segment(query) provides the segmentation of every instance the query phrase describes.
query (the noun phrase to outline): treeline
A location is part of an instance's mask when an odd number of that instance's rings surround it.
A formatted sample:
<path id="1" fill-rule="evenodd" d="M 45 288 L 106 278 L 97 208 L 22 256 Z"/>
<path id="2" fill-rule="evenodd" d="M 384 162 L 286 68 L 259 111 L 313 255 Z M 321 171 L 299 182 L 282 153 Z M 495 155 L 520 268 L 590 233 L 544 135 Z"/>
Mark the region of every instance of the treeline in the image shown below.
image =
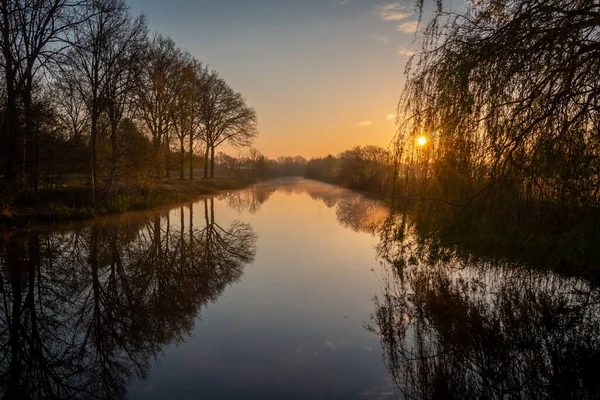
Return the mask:
<path id="1" fill-rule="evenodd" d="M 392 182 L 392 173 L 393 169 L 391 153 L 386 149 L 372 145 L 357 146 L 350 150 L 345 151 L 336 156 L 328 155 L 327 157 L 311 159 L 306 166 L 305 177 L 343 186 L 351 189 L 382 194 L 388 193 Z"/>
<path id="2" fill-rule="evenodd" d="M 263 155 L 257 149 L 251 148 L 248 153 L 237 157 L 229 155 L 223 152 L 219 152 L 216 157 L 216 169 L 222 176 L 226 176 L 251 180 L 253 181 L 270 179 L 278 177 L 295 176 L 303 176 L 307 165 L 307 160 L 301 156 L 288 157 L 290 156 L 282 156 L 275 159 L 271 159 Z"/>
<path id="3" fill-rule="evenodd" d="M 89 185 L 89 202 L 92 206 L 122 191 L 143 190 L 176 169 L 180 178 L 193 178 L 195 169 L 201 168 L 205 178 L 214 176 L 216 151 L 223 143 L 236 147 L 250 145 L 257 134 L 256 111 L 247 105 L 241 94 L 233 90 L 219 74 L 176 45 L 174 41 L 157 33 L 150 34 L 145 16 L 133 17 L 125 0 L 14 0 L 0 4 L 0 39 L 2 80 L 0 84 L 0 116 L 2 123 L 0 130 L 0 195 L 6 205 L 15 194 L 52 190 L 67 176 L 76 176 Z"/>

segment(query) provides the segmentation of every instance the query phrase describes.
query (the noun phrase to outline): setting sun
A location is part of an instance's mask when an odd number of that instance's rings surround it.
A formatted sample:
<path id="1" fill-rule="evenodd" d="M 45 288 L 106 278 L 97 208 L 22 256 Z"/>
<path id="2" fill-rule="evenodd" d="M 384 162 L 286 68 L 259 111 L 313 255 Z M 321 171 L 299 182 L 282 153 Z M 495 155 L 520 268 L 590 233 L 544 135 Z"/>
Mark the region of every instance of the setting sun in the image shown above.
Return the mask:
<path id="1" fill-rule="evenodd" d="M 422 147 L 426 145 L 428 141 L 426 137 L 424 136 L 420 136 L 417 140 L 417 144 Z"/>

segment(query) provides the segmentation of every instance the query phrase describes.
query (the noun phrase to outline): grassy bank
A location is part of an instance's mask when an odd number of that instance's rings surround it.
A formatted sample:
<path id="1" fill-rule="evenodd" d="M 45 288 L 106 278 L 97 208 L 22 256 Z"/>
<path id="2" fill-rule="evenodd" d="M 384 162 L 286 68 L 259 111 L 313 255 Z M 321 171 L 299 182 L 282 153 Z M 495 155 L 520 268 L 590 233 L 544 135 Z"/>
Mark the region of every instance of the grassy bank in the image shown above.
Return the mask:
<path id="1" fill-rule="evenodd" d="M 119 193 L 91 208 L 89 202 L 89 189 L 83 185 L 69 185 L 36 195 L 24 195 L 13 198 L 10 205 L 5 204 L 0 207 L 0 229 L 19 227 L 25 227 L 40 224 L 83 220 L 137 210 L 142 210 L 161 206 L 186 202 L 203 195 L 217 194 L 221 191 L 241 189 L 250 185 L 250 181 L 228 178 L 215 178 L 211 179 L 182 180 L 176 179 L 166 180 L 146 190 L 135 193 Z"/>

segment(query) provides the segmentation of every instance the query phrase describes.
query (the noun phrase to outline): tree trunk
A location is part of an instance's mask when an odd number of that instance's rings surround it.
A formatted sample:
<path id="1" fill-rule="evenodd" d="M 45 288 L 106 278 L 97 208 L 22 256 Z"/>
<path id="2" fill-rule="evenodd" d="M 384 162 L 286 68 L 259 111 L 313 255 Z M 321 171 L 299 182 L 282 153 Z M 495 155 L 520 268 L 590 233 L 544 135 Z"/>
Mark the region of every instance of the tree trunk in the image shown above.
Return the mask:
<path id="1" fill-rule="evenodd" d="M 169 141 L 167 137 L 167 135 L 165 135 L 165 144 L 166 158 L 165 156 L 166 164 L 166 178 L 169 178 L 170 176 L 170 150 Z"/>
<path id="2" fill-rule="evenodd" d="M 182 136 L 180 139 L 180 180 L 184 180 L 184 168 L 185 154 L 185 150 L 184 139 Z"/>
<path id="3" fill-rule="evenodd" d="M 105 191 L 104 197 L 105 199 L 109 197 L 111 193 L 117 178 L 118 164 L 118 151 L 117 136 L 118 122 L 114 115 L 111 115 L 110 119 L 111 131 L 110 140 L 111 138 L 112 163 L 111 172 L 108 184 Z"/>
<path id="4" fill-rule="evenodd" d="M 211 146 L 211 150 L 210 169 L 210 178 L 214 178 L 214 167 L 215 151 L 214 146 Z"/>
<path id="5" fill-rule="evenodd" d="M 208 143 L 205 151 L 204 168 L 204 179 L 206 179 L 208 178 L 208 174 L 209 156 L 209 148 Z"/>
<path id="6" fill-rule="evenodd" d="M 11 28 L 9 9 L 10 8 L 7 0 L 2 0 L 2 15 L 3 19 L 2 28 L 2 35 L 4 63 L 4 73 L 6 89 L 5 130 L 6 139 L 5 156 L 5 177 L 9 184 L 16 181 L 15 165 L 16 161 L 18 138 L 18 118 L 17 95 L 15 85 L 16 75 L 14 69 L 13 58 L 11 52 L 11 47 L 10 26 Z"/>
<path id="7" fill-rule="evenodd" d="M 192 132 L 190 132 L 189 139 L 189 179 L 192 180 L 193 178 L 193 137 Z"/>
<path id="8" fill-rule="evenodd" d="M 94 207 L 96 204 L 96 185 L 97 163 L 97 142 L 98 122 L 98 118 L 97 113 L 93 110 L 91 120 L 91 127 L 90 150 L 90 169 L 89 173 L 90 195 L 91 206 Z"/>
<path id="9" fill-rule="evenodd" d="M 161 170 L 161 164 L 162 160 L 161 153 L 162 149 L 161 145 L 161 141 L 160 137 L 159 137 L 154 140 L 154 176 L 155 174 L 154 178 L 157 182 L 158 181 L 160 180 Z"/>
<path id="10" fill-rule="evenodd" d="M 23 137 L 23 158 L 22 162 L 23 180 L 23 184 L 27 183 L 29 187 L 33 187 L 35 192 L 37 192 L 37 187 L 36 154 L 34 132 L 34 116 L 31 93 L 32 93 L 32 80 L 31 76 L 28 76 L 22 93 L 23 107 L 25 122 L 25 129 Z"/>

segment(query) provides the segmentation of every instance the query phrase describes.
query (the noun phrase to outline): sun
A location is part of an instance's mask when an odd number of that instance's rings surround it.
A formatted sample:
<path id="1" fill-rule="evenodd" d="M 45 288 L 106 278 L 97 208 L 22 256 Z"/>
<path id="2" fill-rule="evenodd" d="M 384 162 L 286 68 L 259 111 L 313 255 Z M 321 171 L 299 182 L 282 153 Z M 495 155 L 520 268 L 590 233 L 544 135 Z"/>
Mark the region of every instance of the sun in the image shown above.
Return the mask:
<path id="1" fill-rule="evenodd" d="M 422 147 L 426 145 L 428 142 L 427 138 L 424 136 L 420 136 L 417 140 L 417 144 Z"/>

